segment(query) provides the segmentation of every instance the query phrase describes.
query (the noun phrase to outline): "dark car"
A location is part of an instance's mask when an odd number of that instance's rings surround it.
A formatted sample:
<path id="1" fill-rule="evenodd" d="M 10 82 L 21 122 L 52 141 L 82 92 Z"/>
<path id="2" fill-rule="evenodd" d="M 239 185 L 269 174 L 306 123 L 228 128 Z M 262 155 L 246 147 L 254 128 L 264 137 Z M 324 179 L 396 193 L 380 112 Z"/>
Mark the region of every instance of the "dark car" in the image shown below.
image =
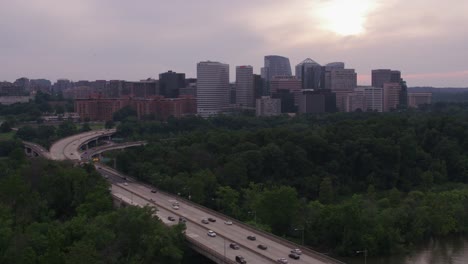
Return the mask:
<path id="1" fill-rule="evenodd" d="M 179 219 L 179 223 L 186 223 L 187 221 L 185 217 L 180 217 Z"/>
<path id="2" fill-rule="evenodd" d="M 260 244 L 257 246 L 259 249 L 266 250 L 267 248 L 267 246 L 262 244 Z"/>
<path id="3" fill-rule="evenodd" d="M 152 193 L 156 193 L 157 191 L 154 189 L 151 190 Z"/>
<path id="4" fill-rule="evenodd" d="M 296 259 L 296 260 L 300 258 L 300 256 L 299 255 L 294 253 L 290 253 L 289 256 L 290 258 L 295 259 Z"/>
<path id="5" fill-rule="evenodd" d="M 170 221 L 175 221 L 175 218 L 171 216 L 170 215 L 167 219 Z"/>
<path id="6" fill-rule="evenodd" d="M 237 263 L 245 264 L 247 263 L 244 257 L 242 256 L 236 256 L 235 258 Z"/>
<path id="7" fill-rule="evenodd" d="M 255 241 L 256 239 L 256 237 L 252 235 L 250 235 L 246 238 L 252 241 Z"/>
<path id="8" fill-rule="evenodd" d="M 216 222 L 216 219 L 210 217 L 209 219 L 208 217 L 208 221 L 212 222 Z"/>
<path id="9" fill-rule="evenodd" d="M 231 243 L 230 245 L 230 249 L 231 248 L 235 250 L 238 250 L 240 248 L 238 244 L 235 243 Z"/>
<path id="10" fill-rule="evenodd" d="M 206 219 L 202 219 L 201 223 L 202 222 L 204 224 L 209 224 L 209 221 Z"/>

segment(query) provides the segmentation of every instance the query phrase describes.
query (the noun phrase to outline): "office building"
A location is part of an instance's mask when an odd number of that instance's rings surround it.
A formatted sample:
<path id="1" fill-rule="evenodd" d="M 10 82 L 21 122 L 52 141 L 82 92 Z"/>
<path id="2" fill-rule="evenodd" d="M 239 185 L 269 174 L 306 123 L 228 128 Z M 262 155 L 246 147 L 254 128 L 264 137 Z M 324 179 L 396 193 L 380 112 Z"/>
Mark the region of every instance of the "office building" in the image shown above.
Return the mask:
<path id="1" fill-rule="evenodd" d="M 261 98 L 263 96 L 267 96 L 266 90 L 264 89 L 265 87 L 265 80 L 260 76 L 262 75 L 254 74 L 253 79 L 254 77 L 254 98 L 257 99 Z"/>
<path id="2" fill-rule="evenodd" d="M 313 60 L 308 58 L 296 65 L 295 71 L 296 69 L 295 74 L 297 79 L 301 80 L 302 84 L 302 89 L 320 89 L 321 87 L 322 66 L 321 66 Z"/>
<path id="3" fill-rule="evenodd" d="M 401 73 L 402 72 L 393 70 L 387 69 L 375 69 L 377 70 L 372 70 L 372 87 L 383 88 L 384 84 L 387 83 L 400 83 L 401 79 Z"/>
<path id="4" fill-rule="evenodd" d="M 229 107 L 230 90 L 229 79 L 229 65 L 217 62 L 205 61 L 197 64 L 197 113 L 203 117 L 209 117 L 221 113 L 223 108 Z"/>
<path id="5" fill-rule="evenodd" d="M 268 96 L 263 96 L 260 98 L 256 99 L 256 116 L 276 116 L 281 114 L 281 99 L 278 99 L 272 98 Z"/>
<path id="6" fill-rule="evenodd" d="M 262 76 L 265 80 L 270 81 L 276 76 L 291 76 L 292 74 L 289 58 L 284 57 L 275 55 L 264 56 L 264 66 L 262 69 Z"/>
<path id="7" fill-rule="evenodd" d="M 341 69 L 342 65 L 337 63 L 334 68 L 329 66 L 329 68 L 325 67 L 324 80 L 325 83 L 324 88 L 331 91 L 336 94 L 336 106 L 339 111 L 345 111 L 346 107 L 346 98 L 350 93 L 354 92 L 354 90 L 357 86 L 357 75 L 354 69 Z"/>
<path id="8" fill-rule="evenodd" d="M 321 89 L 319 90 L 305 90 L 301 91 L 300 98 L 299 109 L 299 113 L 305 114 L 308 113 L 331 113 L 336 112 L 336 95 L 329 90 L 325 89 Z"/>
<path id="9" fill-rule="evenodd" d="M 167 71 L 169 72 L 159 74 L 159 95 L 163 96 L 167 98 L 175 98 L 179 97 L 180 92 L 180 88 L 181 89 L 186 87 L 185 74 L 183 73 L 178 73 L 171 71 Z"/>
<path id="10" fill-rule="evenodd" d="M 415 92 L 411 93 L 408 93 L 408 105 L 409 107 L 418 108 L 419 106 L 432 103 L 432 93 L 427 93 L 419 92 L 421 93 Z"/>
<path id="11" fill-rule="evenodd" d="M 392 110 L 398 109 L 400 102 L 400 96 L 402 88 L 402 86 L 398 83 L 385 83 L 383 89 L 383 110 L 384 112 L 388 112 Z"/>
<path id="12" fill-rule="evenodd" d="M 297 106 L 299 101 L 299 96 L 302 89 L 302 82 L 299 80 L 294 76 L 275 76 L 270 82 L 270 91 L 271 95 L 275 95 L 279 90 L 288 90 L 294 97 L 294 105 Z"/>
<path id="13" fill-rule="evenodd" d="M 251 66 L 236 66 L 236 77 L 235 98 L 236 98 L 235 102 L 238 106 L 243 107 L 251 107 L 251 108 L 255 107 L 254 102 L 255 99 L 253 67 Z"/>
<path id="14" fill-rule="evenodd" d="M 324 66 L 326 70 L 340 70 L 345 69 L 345 63 L 343 62 L 333 62 L 329 63 Z"/>
<path id="15" fill-rule="evenodd" d="M 282 89 L 278 90 L 270 96 L 274 99 L 279 99 L 281 103 L 281 112 L 284 113 L 296 113 L 297 111 L 297 107 L 295 104 L 295 98 L 297 94 L 297 93 L 293 93 L 289 90 L 285 89 Z M 297 92 L 299 93 L 300 91 Z"/>
<path id="16" fill-rule="evenodd" d="M 345 112 L 366 111 L 366 107 L 365 92 L 356 88 L 354 92 L 350 93 L 346 96 L 345 102 L 345 106 L 344 110 Z"/>
<path id="17" fill-rule="evenodd" d="M 360 86 L 355 89 L 355 91 L 362 92 L 364 93 L 364 100 L 365 100 L 364 104 L 365 108 L 364 107 L 363 111 L 372 111 L 383 112 L 383 88 L 374 87 L 370 86 Z"/>

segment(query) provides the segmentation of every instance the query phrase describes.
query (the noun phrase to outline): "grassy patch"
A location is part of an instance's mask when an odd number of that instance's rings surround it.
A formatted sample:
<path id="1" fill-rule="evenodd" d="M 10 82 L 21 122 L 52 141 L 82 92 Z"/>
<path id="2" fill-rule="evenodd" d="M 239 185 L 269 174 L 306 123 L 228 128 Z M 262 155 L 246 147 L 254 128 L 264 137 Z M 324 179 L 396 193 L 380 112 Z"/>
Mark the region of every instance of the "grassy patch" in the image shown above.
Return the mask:
<path id="1" fill-rule="evenodd" d="M 92 130 L 101 130 L 105 128 L 104 123 L 90 123 L 90 126 Z"/>
<path id="2" fill-rule="evenodd" d="M 15 135 L 15 131 L 10 131 L 12 132 L 4 133 L 0 133 L 0 141 L 4 141 L 13 139 L 14 135 Z"/>

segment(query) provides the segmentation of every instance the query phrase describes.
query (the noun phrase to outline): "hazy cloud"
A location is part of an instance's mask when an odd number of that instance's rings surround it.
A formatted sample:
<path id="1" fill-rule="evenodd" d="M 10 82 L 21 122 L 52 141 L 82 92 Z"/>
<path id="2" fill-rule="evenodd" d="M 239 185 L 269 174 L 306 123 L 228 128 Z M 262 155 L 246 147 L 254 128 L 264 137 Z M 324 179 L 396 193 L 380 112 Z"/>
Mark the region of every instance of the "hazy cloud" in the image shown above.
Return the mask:
<path id="1" fill-rule="evenodd" d="M 365 77 L 374 68 L 387 68 L 400 69 L 408 79 L 409 85 L 468 86 L 467 74 L 445 74 L 468 72 L 468 31 L 467 0 L 452 0 L 448 3 L 434 0 L 372 0 L 257 0 L 253 1 L 201 0 L 192 1 L 182 0 L 33 0 L 17 0 L 0 2 L 0 62 L 0 79 L 13 80 L 21 76 L 34 78 L 45 77 L 53 80 L 63 77 L 73 79 L 121 79 L 136 80 L 156 76 L 161 72 L 171 69 L 192 76 L 196 76 L 196 62 L 203 60 L 217 60 L 231 64 L 232 79 L 235 65 L 250 64 L 259 72 L 265 54 L 277 54 L 289 57 L 294 65 L 308 56 L 321 63 L 333 61 L 344 61 L 348 66 L 357 70 L 363 83 L 369 82 Z M 357 27 L 362 24 L 363 34 L 343 36 L 333 31 L 330 25 L 340 28 L 348 25 Z M 333 19 L 346 17 L 349 21 L 330 22 L 325 17 Z"/>

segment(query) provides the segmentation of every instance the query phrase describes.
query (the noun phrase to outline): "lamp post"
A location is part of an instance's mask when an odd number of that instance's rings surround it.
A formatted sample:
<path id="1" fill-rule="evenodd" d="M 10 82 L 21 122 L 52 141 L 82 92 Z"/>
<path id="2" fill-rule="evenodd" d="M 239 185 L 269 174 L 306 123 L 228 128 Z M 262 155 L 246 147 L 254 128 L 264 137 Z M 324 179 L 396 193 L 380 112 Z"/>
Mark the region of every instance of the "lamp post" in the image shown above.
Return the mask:
<path id="1" fill-rule="evenodd" d="M 356 253 L 359 253 L 357 254 L 362 253 L 364 254 L 365 262 L 363 263 L 367 264 L 367 257 L 368 253 L 367 249 L 363 249 L 365 250 L 356 251 Z"/>
<path id="2" fill-rule="evenodd" d="M 226 263 L 227 262 L 226 257 L 226 242 L 225 244 L 226 240 L 224 236 L 223 239 L 224 243 L 223 241 L 224 249 L 224 262 Z"/>
<path id="3" fill-rule="evenodd" d="M 293 230 L 297 231 L 301 231 L 301 245 L 304 246 L 304 228 L 296 228 Z"/>

